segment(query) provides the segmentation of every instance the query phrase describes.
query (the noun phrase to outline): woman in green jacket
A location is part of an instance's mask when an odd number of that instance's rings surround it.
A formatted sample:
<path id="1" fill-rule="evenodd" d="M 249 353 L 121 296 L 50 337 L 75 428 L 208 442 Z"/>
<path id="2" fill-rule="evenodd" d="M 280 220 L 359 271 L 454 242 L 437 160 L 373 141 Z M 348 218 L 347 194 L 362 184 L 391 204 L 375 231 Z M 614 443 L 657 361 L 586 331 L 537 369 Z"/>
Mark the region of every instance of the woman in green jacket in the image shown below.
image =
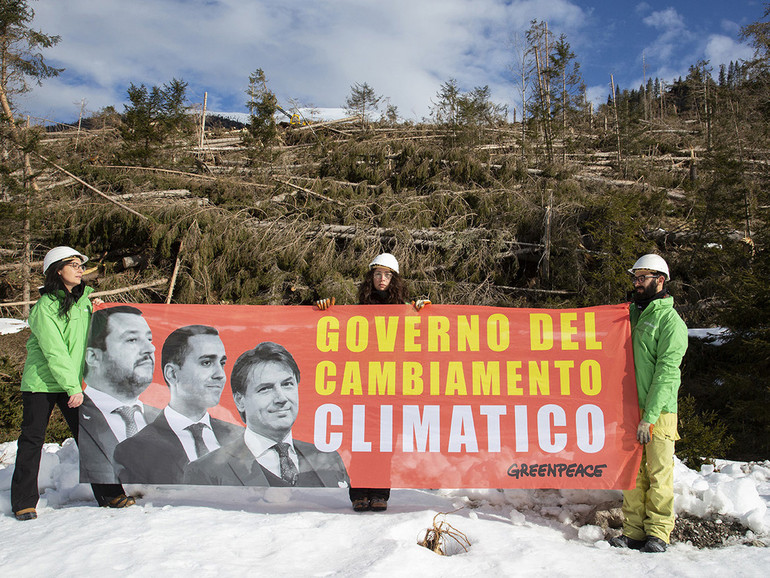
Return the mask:
<path id="1" fill-rule="evenodd" d="M 27 343 L 27 356 L 22 377 L 21 388 L 23 408 L 22 422 L 11 488 L 11 503 L 16 519 L 29 520 L 37 517 L 36 509 L 39 493 L 37 482 L 42 448 L 49 419 L 55 405 L 59 407 L 76 441 L 78 432 L 79 412 L 78 407 L 83 403 L 82 372 L 92 305 L 88 295 L 94 290 L 82 284 L 83 264 L 89 259 L 72 248 L 60 246 L 52 249 L 45 255 L 44 264 L 45 285 L 40 288 L 41 297 L 31 310 L 29 324 L 32 333 Z M 91 484 L 99 505 L 119 508 L 135 504 L 134 498 L 126 496 L 120 484 Z"/>

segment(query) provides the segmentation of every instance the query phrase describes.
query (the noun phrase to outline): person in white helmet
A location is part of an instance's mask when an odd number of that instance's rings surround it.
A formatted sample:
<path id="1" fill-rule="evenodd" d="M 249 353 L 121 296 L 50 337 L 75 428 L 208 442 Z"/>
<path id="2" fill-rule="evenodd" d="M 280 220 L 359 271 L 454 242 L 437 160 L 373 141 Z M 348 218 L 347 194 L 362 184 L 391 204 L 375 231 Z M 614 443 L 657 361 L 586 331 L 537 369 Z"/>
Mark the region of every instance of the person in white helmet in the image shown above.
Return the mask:
<path id="1" fill-rule="evenodd" d="M 369 264 L 369 268 L 358 288 L 358 298 L 359 304 L 403 304 L 407 302 L 408 290 L 405 282 L 400 275 L 398 261 L 391 253 L 381 253 Z M 315 304 L 319 309 L 324 310 L 334 305 L 336 301 L 334 297 L 317 300 Z M 432 302 L 427 299 L 420 299 L 410 302 L 418 311 Z"/>
<path id="2" fill-rule="evenodd" d="M 17 520 L 31 520 L 37 517 L 36 506 L 39 498 L 38 477 L 41 452 L 48 423 L 54 406 L 58 406 L 76 441 L 78 437 L 79 407 L 83 402 L 82 375 L 87 336 L 92 310 L 92 303 L 89 296 L 93 289 L 82 283 L 83 267 L 88 258 L 70 247 L 60 246 L 49 250 L 44 259 L 45 284 L 40 289 L 41 297 L 32 308 L 28 322 L 32 333 L 27 343 L 27 356 L 21 382 L 22 408 L 22 423 L 11 486 L 11 506 Z M 126 496 L 121 484 L 91 484 L 98 503 L 103 506 L 122 507 L 133 504 L 135 499 Z M 94 303 L 101 304 L 101 300 L 94 298 Z"/>
<path id="3" fill-rule="evenodd" d="M 408 293 L 407 284 L 401 276 L 399 264 L 395 256 L 389 253 L 381 253 L 372 260 L 366 273 L 358 288 L 358 302 L 362 305 L 407 304 Z M 354 511 L 361 512 L 369 510 L 376 511 L 383 511 L 387 509 L 387 505 L 390 495 L 390 488 L 356 488 L 351 486 L 348 491 Z M 325 310 L 335 304 L 334 298 L 326 298 L 315 302 L 319 309 Z M 425 298 L 410 302 L 418 312 L 431 302 Z M 385 465 L 389 474 L 390 462 Z"/>
<path id="4" fill-rule="evenodd" d="M 643 552 L 665 552 L 674 523 L 673 467 L 674 443 L 679 437 L 677 431 L 677 400 L 680 383 L 680 366 L 688 344 L 687 327 L 673 307 L 673 298 L 669 295 L 665 284 L 670 278 L 668 265 L 660 255 L 648 254 L 638 259 L 629 271 L 634 288 L 633 300 L 630 306 L 630 313 L 635 372 L 641 416 L 636 433 L 637 441 L 644 445 L 642 460 L 634 489 L 623 492 L 623 506 L 624 522 L 622 535 L 609 540 L 612 546 L 639 550 Z"/>

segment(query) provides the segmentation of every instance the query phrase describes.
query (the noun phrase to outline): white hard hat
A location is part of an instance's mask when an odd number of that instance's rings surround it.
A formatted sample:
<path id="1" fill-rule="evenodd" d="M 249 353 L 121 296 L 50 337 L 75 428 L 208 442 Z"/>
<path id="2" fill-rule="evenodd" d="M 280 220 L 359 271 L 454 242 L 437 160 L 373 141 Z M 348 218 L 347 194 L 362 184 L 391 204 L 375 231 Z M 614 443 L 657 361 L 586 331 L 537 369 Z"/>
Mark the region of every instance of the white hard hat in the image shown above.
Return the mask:
<path id="1" fill-rule="evenodd" d="M 398 274 L 399 272 L 399 265 L 397 260 L 392 254 L 388 253 L 383 253 L 374 258 L 374 259 L 369 265 L 369 269 L 379 266 L 387 268 L 393 271 Z"/>
<path id="2" fill-rule="evenodd" d="M 666 281 L 670 280 L 669 269 L 665 260 L 660 256 L 656 254 L 646 254 L 639 258 L 628 272 L 632 274 L 637 270 L 649 270 L 663 273 Z"/>
<path id="3" fill-rule="evenodd" d="M 84 264 L 88 259 L 88 257 L 69 247 L 65 246 L 57 246 L 47 252 L 44 258 L 43 267 L 43 273 L 45 274 L 51 265 L 59 261 L 72 257 L 79 257 Z"/>

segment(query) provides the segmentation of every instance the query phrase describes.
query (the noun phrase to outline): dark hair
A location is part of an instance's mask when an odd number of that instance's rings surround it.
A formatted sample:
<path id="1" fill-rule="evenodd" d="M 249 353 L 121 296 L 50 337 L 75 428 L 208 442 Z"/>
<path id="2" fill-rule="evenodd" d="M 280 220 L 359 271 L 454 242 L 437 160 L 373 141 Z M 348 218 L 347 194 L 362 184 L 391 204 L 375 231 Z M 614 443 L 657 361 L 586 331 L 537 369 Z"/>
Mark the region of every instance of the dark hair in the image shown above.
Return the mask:
<path id="1" fill-rule="evenodd" d="M 383 299 L 375 290 L 373 280 L 374 268 L 369 268 L 358 288 L 358 296 L 359 304 L 406 304 L 408 291 L 406 283 L 398 273 L 393 272 L 391 280 L 387 290 L 386 289 L 387 297 Z"/>
<path id="2" fill-rule="evenodd" d="M 43 286 L 40 290 L 41 295 L 48 295 L 52 298 L 59 301 L 59 316 L 68 320 L 71 307 L 82 297 L 85 287 L 82 282 L 73 288 L 70 292 L 65 285 L 59 273 L 72 259 L 72 256 L 67 258 L 57 261 L 50 265 L 46 272 Z M 62 292 L 63 296 L 59 294 Z"/>
<path id="3" fill-rule="evenodd" d="M 142 315 L 142 311 L 135 307 L 123 305 L 97 310 L 92 316 L 87 347 L 103 350 L 106 350 L 106 342 L 108 322 L 111 315 L 122 313 L 127 314 Z"/>
<path id="4" fill-rule="evenodd" d="M 254 367 L 262 363 L 274 362 L 282 364 L 292 371 L 298 384 L 300 380 L 300 371 L 292 355 L 281 345 L 271 342 L 262 342 L 253 349 L 247 351 L 240 355 L 233 366 L 230 379 L 231 389 L 234 398 L 237 393 L 244 394 L 247 388 L 249 375 Z M 242 412 L 240 417 L 245 418 Z"/>
<path id="5" fill-rule="evenodd" d="M 161 353 L 161 367 L 164 368 L 169 363 L 175 363 L 178 367 L 182 365 L 189 351 L 189 339 L 196 335 L 210 335 L 219 336 L 218 331 L 213 327 L 202 325 L 191 325 L 178 328 L 169 335 L 164 342 Z"/>

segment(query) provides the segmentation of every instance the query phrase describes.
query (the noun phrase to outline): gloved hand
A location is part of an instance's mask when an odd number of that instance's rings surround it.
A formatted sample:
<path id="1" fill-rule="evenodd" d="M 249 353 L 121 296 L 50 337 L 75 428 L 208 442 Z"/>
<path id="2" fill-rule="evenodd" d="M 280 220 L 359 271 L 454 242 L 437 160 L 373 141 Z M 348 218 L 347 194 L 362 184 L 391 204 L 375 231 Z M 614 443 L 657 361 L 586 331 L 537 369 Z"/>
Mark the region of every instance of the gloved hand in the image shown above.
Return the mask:
<path id="1" fill-rule="evenodd" d="M 650 442 L 652 437 L 654 425 L 642 419 L 639 423 L 636 436 L 638 441 L 642 444 L 646 444 Z"/>
<path id="2" fill-rule="evenodd" d="M 336 301 L 334 297 L 327 298 L 321 299 L 316 301 L 315 304 L 320 310 L 324 310 L 328 309 L 334 305 Z"/>
<path id="3" fill-rule="evenodd" d="M 420 299 L 418 300 L 410 302 L 412 306 L 418 311 L 419 311 L 425 306 L 431 304 L 431 301 L 427 299 Z"/>

